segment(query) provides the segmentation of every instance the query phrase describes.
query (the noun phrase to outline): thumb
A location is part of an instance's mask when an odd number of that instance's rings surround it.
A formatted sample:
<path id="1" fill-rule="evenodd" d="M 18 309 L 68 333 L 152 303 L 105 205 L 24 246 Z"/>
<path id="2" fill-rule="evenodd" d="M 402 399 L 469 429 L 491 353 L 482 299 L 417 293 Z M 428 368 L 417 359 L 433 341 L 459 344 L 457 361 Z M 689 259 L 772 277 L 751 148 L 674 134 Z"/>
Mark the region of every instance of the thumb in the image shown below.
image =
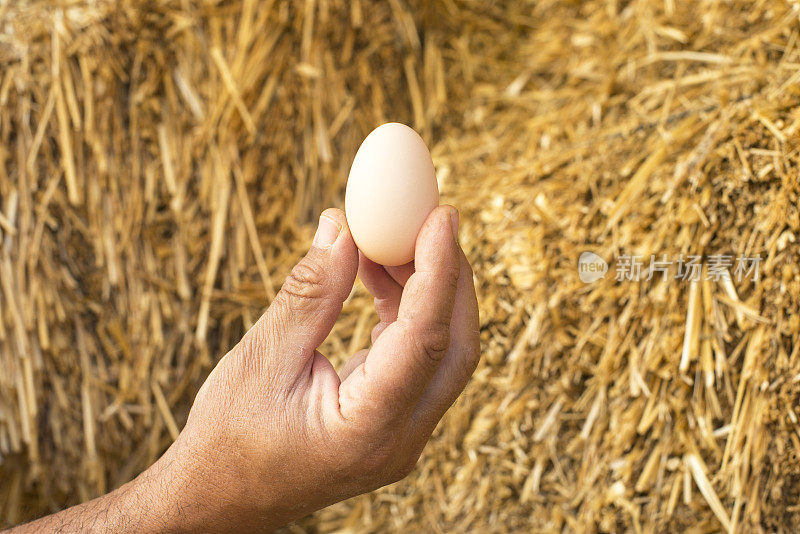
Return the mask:
<path id="1" fill-rule="evenodd" d="M 264 363 L 296 374 L 313 358 L 315 350 L 326 339 L 341 311 L 344 300 L 349 296 L 355 280 L 358 264 L 358 252 L 349 230 L 344 213 L 337 209 L 327 209 L 321 215 L 311 248 L 304 258 L 293 268 L 270 306 L 242 340 L 258 360 L 268 359 Z"/>

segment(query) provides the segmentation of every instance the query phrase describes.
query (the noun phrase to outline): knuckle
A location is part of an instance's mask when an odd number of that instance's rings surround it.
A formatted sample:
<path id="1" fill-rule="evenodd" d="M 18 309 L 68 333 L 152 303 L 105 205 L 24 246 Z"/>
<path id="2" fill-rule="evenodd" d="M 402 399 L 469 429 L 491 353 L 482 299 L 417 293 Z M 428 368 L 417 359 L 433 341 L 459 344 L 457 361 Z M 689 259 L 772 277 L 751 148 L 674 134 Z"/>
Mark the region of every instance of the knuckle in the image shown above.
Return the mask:
<path id="1" fill-rule="evenodd" d="M 437 363 L 441 361 L 448 349 L 450 342 L 449 325 L 442 321 L 438 321 L 428 326 L 415 328 L 407 326 L 405 329 L 413 347 L 418 354 L 423 355 L 432 362 Z"/>
<path id="2" fill-rule="evenodd" d="M 360 442 L 359 446 L 351 448 L 351 453 L 348 457 L 353 468 L 371 480 L 381 480 L 385 472 L 390 468 L 392 459 L 395 453 L 395 448 L 393 444 L 393 440 L 387 439 L 376 439 L 372 436 L 366 440 Z"/>
<path id="3" fill-rule="evenodd" d="M 427 357 L 434 361 L 439 361 L 443 358 L 449 347 L 450 341 L 449 332 L 446 327 L 433 327 L 424 337 L 423 348 Z"/>
<path id="4" fill-rule="evenodd" d="M 392 459 L 394 455 L 394 447 L 387 443 L 382 443 L 369 448 L 366 455 L 369 468 L 368 470 L 374 474 L 379 476 L 391 467 Z"/>
<path id="5" fill-rule="evenodd" d="M 325 276 L 323 267 L 311 261 L 304 260 L 294 266 L 285 280 L 281 290 L 285 296 L 293 300 L 300 302 L 312 301 L 321 298 L 324 294 L 324 282 Z"/>
<path id="6" fill-rule="evenodd" d="M 264 334 L 263 329 L 256 327 L 252 327 L 241 339 L 234 349 L 235 358 L 240 369 L 247 373 L 254 373 L 258 368 L 258 362 L 262 361 L 263 354 L 267 351 L 268 338 Z"/>
<path id="7" fill-rule="evenodd" d="M 398 428 L 361 428 L 349 433 L 350 438 L 344 441 L 348 444 L 340 443 L 344 449 L 336 454 L 344 471 L 355 474 L 361 486 L 375 489 L 398 481 L 409 475 L 415 467 L 421 451 L 409 443 L 407 437 Z"/>
<path id="8" fill-rule="evenodd" d="M 407 477 L 415 468 L 418 459 L 418 455 L 405 455 L 407 456 L 398 460 L 387 473 L 387 483 L 389 484 L 397 482 Z"/>
<path id="9" fill-rule="evenodd" d="M 395 440 L 388 440 L 388 441 L 371 446 L 363 457 L 366 464 L 365 470 L 369 477 L 379 486 L 390 484 L 401 480 L 410 474 L 416 465 L 417 460 L 417 456 L 410 456 L 393 444 Z"/>
<path id="10" fill-rule="evenodd" d="M 441 274 L 441 279 L 446 285 L 447 289 L 454 292 L 457 287 L 458 282 L 460 274 L 460 266 L 456 263 L 443 267 Z"/>

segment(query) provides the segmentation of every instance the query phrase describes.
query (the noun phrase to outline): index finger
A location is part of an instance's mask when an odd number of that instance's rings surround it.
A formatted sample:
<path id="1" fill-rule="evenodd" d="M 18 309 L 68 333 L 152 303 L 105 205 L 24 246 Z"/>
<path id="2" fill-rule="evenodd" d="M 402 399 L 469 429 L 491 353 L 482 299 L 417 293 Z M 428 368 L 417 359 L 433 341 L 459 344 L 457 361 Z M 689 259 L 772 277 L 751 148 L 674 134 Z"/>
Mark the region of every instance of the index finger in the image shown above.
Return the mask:
<path id="1" fill-rule="evenodd" d="M 403 288 L 397 320 L 389 325 L 375 342 L 359 372 L 352 373 L 342 384 L 345 395 L 339 396 L 351 398 L 360 405 L 359 410 L 368 410 L 385 422 L 412 412 L 446 353 L 450 342 L 450 324 L 460 272 L 460 250 L 456 240 L 458 213 L 452 206 L 440 206 L 433 210 L 426 220 L 417 238 L 415 256 L 415 270 Z"/>

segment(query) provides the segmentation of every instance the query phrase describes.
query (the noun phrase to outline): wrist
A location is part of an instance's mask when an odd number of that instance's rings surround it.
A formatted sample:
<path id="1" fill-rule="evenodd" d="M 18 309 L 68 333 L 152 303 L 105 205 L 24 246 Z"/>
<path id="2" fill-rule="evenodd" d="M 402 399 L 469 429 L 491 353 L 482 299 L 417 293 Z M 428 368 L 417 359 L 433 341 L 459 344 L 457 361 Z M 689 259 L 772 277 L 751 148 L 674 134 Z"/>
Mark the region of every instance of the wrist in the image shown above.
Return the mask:
<path id="1" fill-rule="evenodd" d="M 215 453 L 221 449 L 220 444 L 210 449 L 210 444 L 189 443 L 190 438 L 182 434 L 161 458 L 132 482 L 125 498 L 134 506 L 141 506 L 143 502 L 149 509 L 147 524 L 139 531 L 156 532 L 201 532 L 270 531 L 286 522 L 271 504 L 257 498 L 250 489 L 256 485 L 254 480 L 247 480 L 254 475 L 239 465 L 229 465 L 228 460 L 236 456 Z"/>
<path id="2" fill-rule="evenodd" d="M 165 455 L 134 479 L 121 487 L 112 494 L 115 498 L 114 507 L 124 513 L 134 511 L 133 515 L 136 519 L 134 531 L 141 532 L 174 532 L 192 530 L 191 498 L 188 485 L 188 473 L 183 470 L 182 466 L 177 465 L 169 451 Z M 115 529 L 113 523 L 109 525 L 113 531 L 126 531 L 125 524 Z"/>
<path id="3" fill-rule="evenodd" d="M 193 501 L 185 494 L 187 486 L 183 481 L 189 478 L 163 458 L 139 476 L 110 493 L 55 514 L 50 515 L 16 528 L 11 532 L 80 531 L 126 533 L 146 533 L 202 530 L 202 523 L 192 523 L 194 515 L 186 504 Z"/>
<path id="4" fill-rule="evenodd" d="M 135 479 L 120 489 L 122 493 L 120 497 L 127 509 L 141 510 L 142 523 L 138 532 L 178 532 L 215 531 L 218 527 L 216 518 L 220 515 L 220 502 L 215 497 L 215 490 L 206 478 L 202 462 L 193 451 L 185 451 L 179 442 L 175 442 L 164 454 L 161 458 Z"/>

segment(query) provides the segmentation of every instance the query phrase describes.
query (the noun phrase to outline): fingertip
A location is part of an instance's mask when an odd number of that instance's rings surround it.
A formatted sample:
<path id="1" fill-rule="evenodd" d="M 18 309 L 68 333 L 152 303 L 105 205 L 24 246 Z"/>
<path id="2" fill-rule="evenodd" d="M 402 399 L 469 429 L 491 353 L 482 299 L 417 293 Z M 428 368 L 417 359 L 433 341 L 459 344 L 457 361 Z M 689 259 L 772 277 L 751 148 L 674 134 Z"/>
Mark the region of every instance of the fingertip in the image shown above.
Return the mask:
<path id="1" fill-rule="evenodd" d="M 320 226 L 324 218 L 330 221 L 338 227 L 338 233 L 334 241 L 330 246 L 335 254 L 343 254 L 348 263 L 357 259 L 357 249 L 349 229 L 345 214 L 342 210 L 335 208 L 326 208 L 320 215 Z"/>
<path id="2" fill-rule="evenodd" d="M 358 254 L 359 256 L 359 269 L 361 269 L 373 271 L 382 267 L 379 264 L 368 258 L 364 253 L 359 250 Z"/>
<path id="3" fill-rule="evenodd" d="M 451 205 L 442 205 L 447 208 L 448 208 L 451 228 L 453 235 L 455 241 L 458 242 L 459 229 L 460 221 L 460 214 L 457 208 Z"/>
<path id="4" fill-rule="evenodd" d="M 375 279 L 380 279 L 382 275 L 386 275 L 382 266 L 371 260 L 359 250 L 358 255 L 359 264 L 358 269 L 359 276 L 366 285 L 368 285 Z"/>
<path id="5" fill-rule="evenodd" d="M 358 273 L 359 277 L 368 291 L 376 298 L 382 299 L 399 297 L 401 289 L 387 272 L 384 267 L 368 258 L 359 250 L 359 262 Z"/>
<path id="6" fill-rule="evenodd" d="M 303 261 L 313 264 L 319 264 L 321 270 L 325 271 L 327 283 L 331 285 L 329 289 L 349 293 L 356 278 L 358 267 L 358 250 L 350 233 L 345 214 L 342 210 L 334 208 L 327 208 L 321 212 L 318 226 L 311 249 Z"/>
<path id="7" fill-rule="evenodd" d="M 457 237 L 459 216 L 456 208 L 446 204 L 438 206 L 430 213 L 418 235 L 415 250 L 415 266 L 417 270 L 429 269 L 434 265 L 458 266 L 459 260 Z"/>
<path id="8" fill-rule="evenodd" d="M 320 220 L 326 219 L 332 222 L 337 226 L 339 231 L 338 233 L 337 240 L 343 236 L 343 235 L 350 236 L 350 233 L 345 214 L 342 210 L 335 208 L 326 208 L 320 215 Z"/>
<path id="9" fill-rule="evenodd" d="M 453 242 L 457 239 L 459 222 L 460 218 L 458 210 L 453 205 L 443 204 L 435 208 L 428 217 L 420 232 L 421 235 L 424 232 L 428 233 L 435 232 L 440 232 L 445 234 L 449 234 Z"/>
<path id="10" fill-rule="evenodd" d="M 346 217 L 343 211 L 337 208 L 327 208 L 320 214 L 337 222 L 341 226 L 343 227 L 347 225 Z"/>
<path id="11" fill-rule="evenodd" d="M 397 266 L 385 267 L 386 272 L 402 287 L 406 284 L 408 280 L 415 270 L 415 262 L 413 260 L 408 263 Z"/>

